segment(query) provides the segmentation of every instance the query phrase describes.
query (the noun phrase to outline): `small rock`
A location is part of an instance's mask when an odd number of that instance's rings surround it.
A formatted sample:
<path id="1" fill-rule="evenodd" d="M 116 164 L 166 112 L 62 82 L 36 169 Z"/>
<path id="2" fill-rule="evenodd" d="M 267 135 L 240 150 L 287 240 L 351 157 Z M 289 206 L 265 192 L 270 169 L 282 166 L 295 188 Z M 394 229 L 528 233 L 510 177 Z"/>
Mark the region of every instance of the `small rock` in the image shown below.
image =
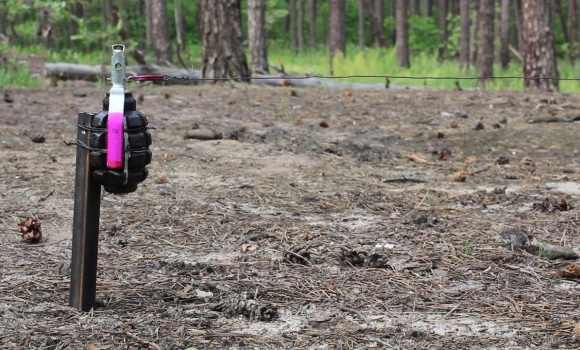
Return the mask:
<path id="1" fill-rule="evenodd" d="M 86 97 L 86 93 L 78 91 L 74 91 L 73 93 L 72 91 L 72 95 L 75 97 L 79 97 L 81 98 Z"/>
<path id="2" fill-rule="evenodd" d="M 455 114 L 455 116 L 466 119 L 467 117 L 468 119 L 468 113 L 465 111 L 457 111 Z"/>
<path id="3" fill-rule="evenodd" d="M 499 236 L 500 240 L 505 244 L 511 248 L 515 250 L 519 250 L 525 247 L 530 245 L 533 238 L 531 235 L 521 229 L 517 228 L 509 228 L 502 231 Z"/>
<path id="4" fill-rule="evenodd" d="M 453 117 L 455 116 L 451 113 L 443 111 L 441 111 L 440 114 L 442 117 Z"/>
<path id="5" fill-rule="evenodd" d="M 208 140 L 214 140 L 221 139 L 223 138 L 223 134 L 214 130 L 206 129 L 192 129 L 187 132 L 184 137 L 186 139 Z"/>
<path id="6" fill-rule="evenodd" d="M 325 121 L 321 121 L 323 122 L 320 122 L 319 126 L 323 128 L 328 128 L 329 126 L 329 124 Z"/>
<path id="7" fill-rule="evenodd" d="M 485 128 L 484 123 L 483 125 L 482 121 L 478 121 L 475 126 L 474 129 L 477 130 L 484 130 Z"/>
<path id="8" fill-rule="evenodd" d="M 4 92 L 3 98 L 4 102 L 9 103 L 13 103 L 14 101 L 13 99 L 8 92 Z"/>
<path id="9" fill-rule="evenodd" d="M 508 158 L 504 156 L 500 156 L 496 161 L 496 164 L 500 165 L 504 165 L 509 164 L 510 161 L 509 158 Z"/>
<path id="10" fill-rule="evenodd" d="M 32 142 L 37 143 L 44 143 L 46 140 L 45 136 L 42 134 L 35 134 L 30 137 L 30 138 Z"/>
<path id="11" fill-rule="evenodd" d="M 443 277 L 445 277 L 446 276 L 448 272 L 444 270 L 438 269 L 433 269 L 432 272 L 434 276 Z"/>
<path id="12" fill-rule="evenodd" d="M 297 90 L 291 90 L 290 92 L 290 96 L 293 97 L 297 97 L 300 95 L 295 91 Z"/>
<path id="13" fill-rule="evenodd" d="M 508 186 L 498 186 L 493 189 L 493 194 L 501 195 L 505 194 L 507 187 Z"/>
<path id="14" fill-rule="evenodd" d="M 505 116 L 501 118 L 499 122 L 499 123 L 503 124 L 507 124 L 507 119 Z"/>
<path id="15" fill-rule="evenodd" d="M 459 125 L 460 124 L 456 121 L 452 121 L 450 124 L 450 127 L 453 128 L 453 129 L 458 127 Z"/>

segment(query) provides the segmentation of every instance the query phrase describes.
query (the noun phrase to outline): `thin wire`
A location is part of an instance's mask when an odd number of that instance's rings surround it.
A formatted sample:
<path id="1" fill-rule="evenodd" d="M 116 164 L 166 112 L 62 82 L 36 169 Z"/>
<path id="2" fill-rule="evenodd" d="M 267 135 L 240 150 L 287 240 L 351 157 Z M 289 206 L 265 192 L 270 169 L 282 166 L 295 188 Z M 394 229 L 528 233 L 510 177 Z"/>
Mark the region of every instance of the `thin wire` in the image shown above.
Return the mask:
<path id="1" fill-rule="evenodd" d="M 241 80 L 270 80 L 274 79 L 293 80 L 322 79 L 332 79 L 336 80 L 340 79 L 367 78 L 397 79 L 420 80 L 484 80 L 498 79 L 537 80 L 547 80 L 570 81 L 580 81 L 580 78 L 545 77 L 506 76 L 500 76 L 496 77 L 492 76 L 463 77 L 449 76 L 442 76 L 438 77 L 434 76 L 408 76 L 386 75 L 352 75 L 330 76 L 320 75 L 298 76 L 270 76 L 250 77 L 244 78 L 240 77 L 234 78 L 201 78 L 186 76 L 177 77 L 177 76 L 163 75 L 164 80 L 180 80 L 203 81 L 218 81 Z"/>

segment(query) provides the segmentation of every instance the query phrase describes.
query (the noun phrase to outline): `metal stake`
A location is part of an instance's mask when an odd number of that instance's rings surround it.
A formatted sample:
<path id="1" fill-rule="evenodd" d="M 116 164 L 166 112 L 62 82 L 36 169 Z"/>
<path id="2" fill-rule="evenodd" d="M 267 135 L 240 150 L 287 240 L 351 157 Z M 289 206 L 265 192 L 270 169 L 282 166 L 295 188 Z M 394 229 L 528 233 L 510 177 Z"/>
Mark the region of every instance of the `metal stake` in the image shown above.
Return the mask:
<path id="1" fill-rule="evenodd" d="M 71 268 L 70 291 L 69 305 L 81 311 L 88 311 L 95 306 L 96 296 L 97 261 L 99 227 L 101 186 L 93 178 L 89 158 L 90 151 L 77 145 L 75 188 Z M 82 112 L 78 114 L 78 125 L 92 126 L 94 114 Z M 88 146 L 91 131 L 78 127 L 77 139 Z"/>

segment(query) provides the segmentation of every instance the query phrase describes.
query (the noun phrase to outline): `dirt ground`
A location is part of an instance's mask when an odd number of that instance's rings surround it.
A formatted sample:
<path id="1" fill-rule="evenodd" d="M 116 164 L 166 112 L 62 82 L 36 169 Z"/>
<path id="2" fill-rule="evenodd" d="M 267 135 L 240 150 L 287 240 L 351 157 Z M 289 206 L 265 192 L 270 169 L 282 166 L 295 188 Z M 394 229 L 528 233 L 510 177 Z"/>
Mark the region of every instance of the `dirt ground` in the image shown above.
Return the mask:
<path id="1" fill-rule="evenodd" d="M 98 111 L 105 89 L 73 86 L 6 91 L 15 102 L 0 104 L 0 348 L 13 349 L 440 349 L 578 349 L 574 327 L 580 320 L 580 286 L 577 279 L 562 277 L 558 271 L 571 262 L 517 250 L 498 243 L 497 235 L 509 228 L 520 228 L 543 243 L 579 248 L 580 169 L 578 139 L 580 128 L 578 122 L 529 123 L 535 117 L 571 118 L 580 115 L 580 99 L 577 95 L 467 91 L 396 90 L 374 91 L 275 88 L 225 84 L 221 86 L 159 87 L 129 85 L 135 95 L 141 97 L 138 106 L 154 127 L 150 175 L 136 193 L 121 196 L 102 193 L 97 308 L 86 314 L 68 307 L 76 148 L 63 143 L 76 137 L 76 114 L 81 111 Z M 17 223 L 32 214 L 42 222 L 43 242 L 33 245 L 21 241 Z M 204 141 L 184 139 L 185 133 L 194 127 L 222 132 L 224 139 Z M 32 143 L 31 136 L 44 133 L 45 143 Z M 72 92 L 84 92 L 87 97 L 75 97 Z"/>

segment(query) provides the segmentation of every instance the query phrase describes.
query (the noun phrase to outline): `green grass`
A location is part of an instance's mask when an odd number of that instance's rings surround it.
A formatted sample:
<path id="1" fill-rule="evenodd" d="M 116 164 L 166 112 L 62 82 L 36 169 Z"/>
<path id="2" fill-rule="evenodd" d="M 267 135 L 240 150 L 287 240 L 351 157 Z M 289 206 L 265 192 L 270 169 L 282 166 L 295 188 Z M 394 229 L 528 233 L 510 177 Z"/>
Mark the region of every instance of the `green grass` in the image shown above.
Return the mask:
<path id="1" fill-rule="evenodd" d="M 421 54 L 414 56 L 411 60 L 411 69 L 405 69 L 398 67 L 395 49 L 373 49 L 359 50 L 355 48 L 348 48 L 346 57 L 339 56 L 334 59 L 334 76 L 345 75 L 381 75 L 421 77 L 425 76 L 436 77 L 477 77 L 477 70 L 472 67 L 466 72 L 460 69 L 457 61 L 449 61 L 440 62 L 435 55 Z M 269 59 L 271 64 L 277 65 L 279 58 L 284 64 L 286 71 L 291 72 L 324 75 L 330 74 L 329 55 L 327 50 L 308 52 L 295 56 L 287 50 L 272 48 L 269 53 Z M 518 76 L 523 76 L 523 69 L 519 62 L 512 61 L 509 68 L 505 70 L 495 66 L 494 76 L 498 78 L 488 83 L 485 89 L 496 90 L 523 90 L 523 81 L 519 79 L 501 79 L 501 77 Z M 391 83 L 399 85 L 422 86 L 451 89 L 455 87 L 455 80 L 391 79 Z M 571 65 L 567 59 L 558 61 L 561 78 L 580 78 L 580 71 Z M 560 91 L 571 92 L 580 92 L 580 81 L 560 81 Z M 358 78 L 356 79 L 344 79 L 344 81 L 353 81 L 373 83 L 384 83 L 384 78 Z M 477 79 L 472 80 L 460 80 L 461 88 L 477 88 Z"/>
<path id="2" fill-rule="evenodd" d="M 477 70 L 472 67 L 467 71 L 462 71 L 459 67 L 457 61 L 451 60 L 440 62 L 435 55 L 427 54 L 419 54 L 411 58 L 411 69 L 403 69 L 398 67 L 395 48 L 383 49 L 374 48 L 361 50 L 354 46 L 348 46 L 346 58 L 340 55 L 334 59 L 334 76 L 355 75 L 378 75 L 424 77 L 477 77 Z M 282 63 L 286 71 L 298 74 L 323 75 L 330 75 L 330 63 L 328 50 L 324 49 L 309 51 L 293 56 L 290 49 L 280 44 L 275 43 L 269 47 L 269 60 L 272 65 L 278 66 Z M 93 64 L 108 63 L 109 55 L 104 55 L 99 51 L 89 53 L 84 51 L 71 49 L 49 52 L 40 45 L 32 45 L 25 47 L 12 49 L 25 54 L 46 55 L 49 62 L 63 62 Z M 522 65 L 516 61 L 511 62 L 509 69 L 505 70 L 495 66 L 494 76 L 498 78 L 488 82 L 485 89 L 494 90 L 523 90 L 523 81 L 519 79 L 501 79 L 501 77 L 516 76 L 523 76 Z M 37 83 L 31 78 L 27 78 L 27 70 L 18 68 L 18 72 L 4 70 L 0 70 L 0 86 L 33 86 Z M 455 80 L 403 79 L 391 79 L 391 84 L 396 85 L 423 86 L 434 88 L 455 88 Z M 182 56 L 186 62 L 199 70 L 201 63 L 200 57 L 201 51 L 201 46 L 189 46 L 186 52 Z M 580 72 L 567 60 L 558 61 L 561 78 L 580 78 Z M 559 81 L 560 92 L 580 92 L 580 81 Z M 384 78 L 358 78 L 354 79 L 342 79 L 341 81 L 376 83 L 384 83 Z M 461 87 L 467 89 L 473 89 L 477 87 L 477 80 L 460 80 Z M 154 61 L 153 57 L 147 56 L 147 60 Z"/>
<path id="3" fill-rule="evenodd" d="M 38 87 L 42 85 L 39 80 L 31 76 L 29 70 L 16 62 L 10 62 L 5 65 L 0 65 L 0 88 L 15 87 Z"/>

